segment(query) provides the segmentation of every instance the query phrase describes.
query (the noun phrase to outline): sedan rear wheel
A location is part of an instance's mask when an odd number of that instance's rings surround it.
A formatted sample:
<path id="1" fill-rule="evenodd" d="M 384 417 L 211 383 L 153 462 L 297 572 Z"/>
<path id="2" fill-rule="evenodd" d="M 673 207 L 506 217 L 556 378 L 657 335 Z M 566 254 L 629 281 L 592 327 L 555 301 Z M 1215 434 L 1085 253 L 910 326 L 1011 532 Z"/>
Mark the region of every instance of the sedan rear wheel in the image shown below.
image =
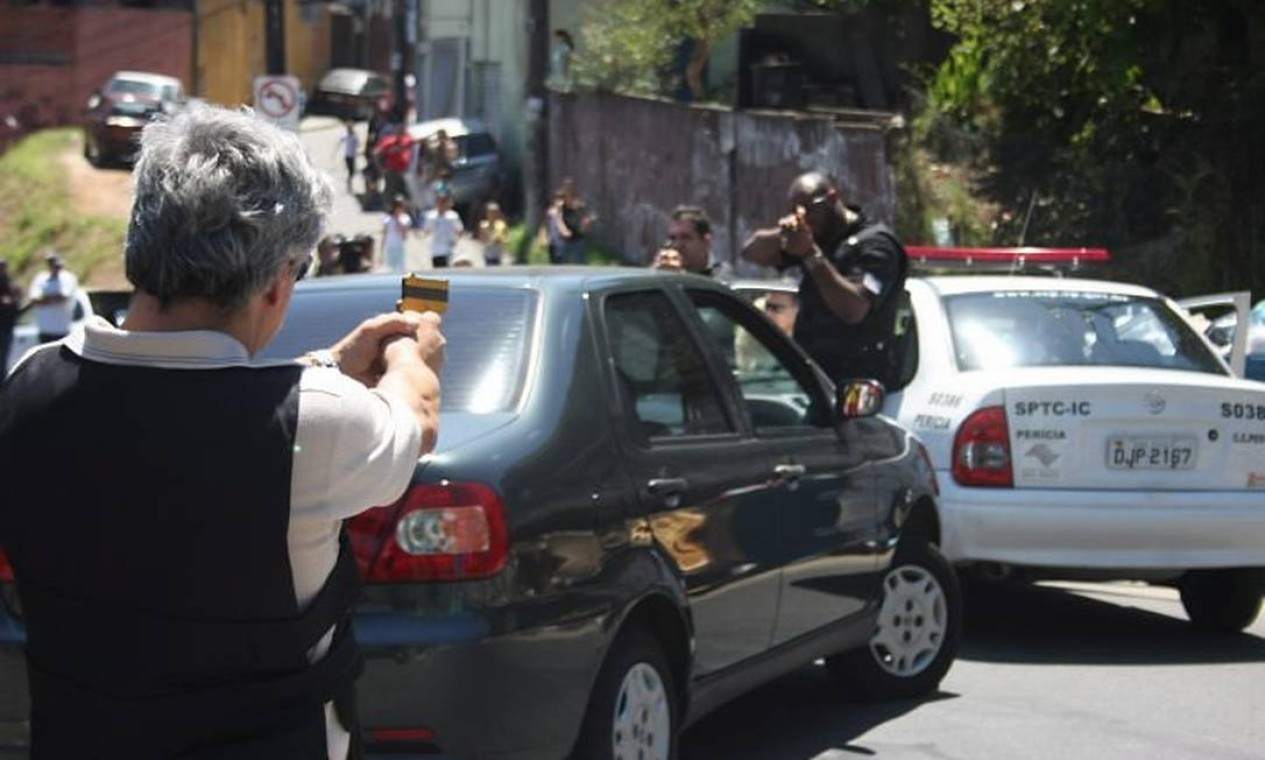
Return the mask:
<path id="1" fill-rule="evenodd" d="M 1200 629 L 1228 633 L 1237 633 L 1251 625 L 1261 612 L 1262 596 L 1265 592 L 1265 569 L 1252 568 L 1201 570 L 1187 572 L 1178 585 L 1183 606 L 1192 623 Z"/>
<path id="2" fill-rule="evenodd" d="M 883 580 L 882 599 L 874 633 L 865 647 L 826 659 L 827 667 L 849 692 L 860 698 L 883 699 L 917 696 L 935 690 L 956 657 L 961 629 L 962 604 L 960 586 L 952 568 L 935 546 L 919 539 L 898 549 L 895 560 Z"/>
<path id="3" fill-rule="evenodd" d="M 574 755 L 575 760 L 671 760 L 676 756 L 676 717 L 677 701 L 673 676 L 662 648 L 655 638 L 641 628 L 633 628 L 622 633 L 616 641 L 597 679 Z"/>

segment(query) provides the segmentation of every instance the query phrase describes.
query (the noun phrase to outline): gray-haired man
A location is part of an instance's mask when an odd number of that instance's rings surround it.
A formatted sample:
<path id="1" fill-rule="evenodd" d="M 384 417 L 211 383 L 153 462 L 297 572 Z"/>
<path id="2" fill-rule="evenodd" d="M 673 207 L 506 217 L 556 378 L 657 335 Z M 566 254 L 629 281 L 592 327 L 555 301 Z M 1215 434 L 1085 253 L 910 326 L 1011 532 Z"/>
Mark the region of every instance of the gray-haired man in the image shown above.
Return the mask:
<path id="1" fill-rule="evenodd" d="M 0 461 L 11 467 L 12 483 L 0 510 L 0 541 L 14 566 L 28 626 L 27 658 L 32 702 L 32 757 L 346 758 L 351 750 L 355 716 L 348 706 L 362 658 L 347 626 L 358 578 L 354 561 L 339 539 L 341 520 L 402 494 L 418 459 L 435 444 L 443 341 L 437 316 L 381 315 L 362 324 L 313 363 L 260 366 L 250 360 L 280 329 L 296 282 L 309 266 L 332 195 L 328 180 L 314 169 L 297 138 L 245 113 L 201 106 L 147 126 L 142 136 L 126 250 L 126 274 L 136 288 L 123 331 L 96 319 L 58 345 L 31 352 L 0 387 Z M 101 447 L 81 430 L 109 431 L 111 446 Z"/>

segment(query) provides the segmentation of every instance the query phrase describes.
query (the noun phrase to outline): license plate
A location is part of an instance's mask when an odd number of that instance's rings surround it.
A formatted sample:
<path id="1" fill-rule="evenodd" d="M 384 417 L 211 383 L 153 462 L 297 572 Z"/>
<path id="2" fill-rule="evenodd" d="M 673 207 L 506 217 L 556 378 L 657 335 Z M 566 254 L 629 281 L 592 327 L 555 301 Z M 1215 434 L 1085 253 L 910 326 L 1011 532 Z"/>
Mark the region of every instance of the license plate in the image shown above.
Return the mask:
<path id="1" fill-rule="evenodd" d="M 1197 449 L 1197 439 L 1190 436 L 1116 436 L 1108 439 L 1106 457 L 1108 469 L 1127 470 L 1186 470 L 1195 468 Z"/>

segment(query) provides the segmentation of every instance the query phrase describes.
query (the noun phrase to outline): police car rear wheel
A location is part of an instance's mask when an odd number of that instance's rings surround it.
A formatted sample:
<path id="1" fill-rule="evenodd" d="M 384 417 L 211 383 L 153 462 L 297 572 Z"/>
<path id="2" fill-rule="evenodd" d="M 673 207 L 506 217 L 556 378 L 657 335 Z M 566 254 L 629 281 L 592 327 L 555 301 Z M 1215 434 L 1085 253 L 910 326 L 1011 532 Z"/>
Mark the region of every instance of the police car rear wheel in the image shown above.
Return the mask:
<path id="1" fill-rule="evenodd" d="M 1191 622 L 1199 629 L 1236 634 L 1251 625 L 1261 612 L 1262 596 L 1265 592 L 1265 568 L 1240 568 L 1238 569 L 1200 570 L 1187 572 L 1179 584 L 1180 599 Z"/>
<path id="2" fill-rule="evenodd" d="M 935 546 L 920 539 L 904 543 L 898 548 L 895 560 L 883 579 L 883 595 L 875 630 L 867 646 L 828 658 L 825 665 L 849 695 L 862 699 L 886 699 L 916 696 L 935 691 L 956 656 L 961 632 L 962 600 L 960 587 L 954 571 Z"/>

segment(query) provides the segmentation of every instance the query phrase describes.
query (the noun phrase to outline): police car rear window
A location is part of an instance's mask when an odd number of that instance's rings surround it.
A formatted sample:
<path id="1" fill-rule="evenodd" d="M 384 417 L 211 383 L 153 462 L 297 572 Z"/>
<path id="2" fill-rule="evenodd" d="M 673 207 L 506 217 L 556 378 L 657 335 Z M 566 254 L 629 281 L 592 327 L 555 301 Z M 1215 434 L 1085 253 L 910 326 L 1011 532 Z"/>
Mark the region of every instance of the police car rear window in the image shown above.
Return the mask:
<path id="1" fill-rule="evenodd" d="M 960 294 L 944 298 L 958 367 L 962 371 L 1008 367 L 1059 366 L 1121 366 L 1184 370 L 1225 375 L 1224 368 L 1186 321 L 1159 299 L 1108 293 L 1060 291 L 1003 291 L 999 292 Z"/>

